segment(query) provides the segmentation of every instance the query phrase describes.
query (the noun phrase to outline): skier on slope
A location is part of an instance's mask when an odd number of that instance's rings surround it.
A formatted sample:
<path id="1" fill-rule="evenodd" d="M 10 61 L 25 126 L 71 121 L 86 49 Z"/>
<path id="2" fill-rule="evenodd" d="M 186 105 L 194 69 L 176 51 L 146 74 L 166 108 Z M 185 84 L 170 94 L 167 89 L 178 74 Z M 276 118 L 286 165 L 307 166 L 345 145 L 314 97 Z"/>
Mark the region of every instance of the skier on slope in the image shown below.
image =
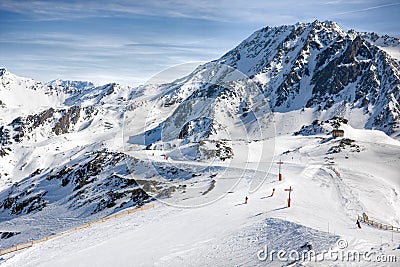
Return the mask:
<path id="1" fill-rule="evenodd" d="M 359 229 L 360 227 L 361 229 L 361 225 L 359 220 L 357 219 L 356 223 Z"/>
<path id="2" fill-rule="evenodd" d="M 275 188 L 274 187 L 270 196 L 271 198 L 273 196 L 275 192 Z"/>
<path id="3" fill-rule="evenodd" d="M 248 200 L 248 197 L 246 195 L 244 204 L 247 204 Z"/>

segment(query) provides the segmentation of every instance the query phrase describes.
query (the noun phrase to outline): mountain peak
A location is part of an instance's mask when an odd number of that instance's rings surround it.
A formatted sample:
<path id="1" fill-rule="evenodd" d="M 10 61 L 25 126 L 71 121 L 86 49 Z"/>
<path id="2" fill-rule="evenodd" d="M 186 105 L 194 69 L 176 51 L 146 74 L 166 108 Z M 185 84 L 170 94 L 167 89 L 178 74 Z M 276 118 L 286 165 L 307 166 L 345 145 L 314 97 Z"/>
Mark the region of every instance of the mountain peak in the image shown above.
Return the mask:
<path id="1" fill-rule="evenodd" d="M 400 109 L 398 104 L 400 100 L 400 62 L 392 55 L 399 52 L 400 43 L 398 39 L 374 34 L 361 33 L 354 30 L 344 31 L 334 21 L 315 21 L 307 23 L 299 23 L 274 27 L 266 27 L 254 33 L 232 50 L 220 58 L 217 62 L 228 65 L 240 71 L 258 83 L 260 87 L 269 98 L 273 109 L 279 112 L 284 112 L 298 110 L 305 108 L 312 108 L 319 112 L 325 112 L 335 116 L 346 116 L 351 117 L 352 113 L 362 114 L 362 122 L 354 116 L 352 121 L 360 127 L 374 128 L 382 130 L 391 135 L 399 130 Z"/>

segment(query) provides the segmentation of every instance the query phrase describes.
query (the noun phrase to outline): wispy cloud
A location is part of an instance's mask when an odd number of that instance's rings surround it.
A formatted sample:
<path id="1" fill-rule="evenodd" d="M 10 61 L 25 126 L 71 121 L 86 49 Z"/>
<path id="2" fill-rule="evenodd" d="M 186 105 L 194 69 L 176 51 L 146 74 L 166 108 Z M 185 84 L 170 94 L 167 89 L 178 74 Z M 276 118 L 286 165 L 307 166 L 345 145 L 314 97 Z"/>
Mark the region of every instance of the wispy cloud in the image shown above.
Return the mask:
<path id="1" fill-rule="evenodd" d="M 291 22 L 301 17 L 312 18 L 319 15 L 326 16 L 330 14 L 337 15 L 358 12 L 363 12 L 371 10 L 399 5 L 400 3 L 394 2 L 371 0 L 351 0 L 347 1 L 339 0 L 328 1 L 310 0 L 297 1 L 292 0 L 280 1 L 254 1 L 224 0 L 217 1 L 211 0 L 196 1 L 174 0 L 158 1 L 160 0 L 136 1 L 121 0 L 113 1 L 100 0 L 78 1 L 56 1 L 38 0 L 34 1 L 24 0 L 19 1 L 9 0 L 2 0 L 0 3 L 0 10 L 21 14 L 25 15 L 28 18 L 36 20 L 68 20 L 92 17 L 112 17 L 141 16 L 162 17 L 196 19 L 202 20 L 226 22 L 238 21 L 239 22 L 264 22 L 268 21 L 279 24 Z M 324 9 L 320 6 L 325 6 L 330 5 L 330 9 Z M 316 9 L 319 13 L 314 13 Z"/>
<path id="2" fill-rule="evenodd" d="M 400 6 L 400 2 L 398 3 L 393 3 L 381 5 L 373 6 L 368 7 L 359 9 L 344 11 L 346 12 L 341 12 L 333 14 L 334 15 L 341 15 L 354 13 L 370 11 L 372 10 L 385 8 L 388 7 L 396 6 Z"/>
<path id="3" fill-rule="evenodd" d="M 174 0 L 159 1 L 154 0 L 142 1 L 126 1 L 122 0 L 112 1 L 99 0 L 95 1 L 48 1 L 44 0 L 36 1 L 23 0 L 19 1 L 7 0 L 0 1 L 0 10 L 12 12 L 25 15 L 28 18 L 35 20 L 68 20 L 92 17 L 110 17 L 141 16 L 181 18 L 225 22 L 231 22 L 237 20 L 241 21 L 256 22 L 274 21 L 278 23 L 285 23 L 287 18 L 293 19 L 298 12 L 298 8 L 302 5 L 312 6 L 313 5 L 319 5 L 320 1 L 313 0 L 295 1 L 254 1 L 222 0 L 218 1 L 210 0 L 196 1 Z M 275 12 L 267 12 L 272 9 Z M 301 10 L 305 12 L 308 10 Z"/>
<path id="4" fill-rule="evenodd" d="M 170 66 L 196 60 L 210 60 L 218 57 L 222 53 L 218 43 L 188 38 L 182 40 L 178 39 L 171 42 L 164 36 L 153 35 L 147 34 L 145 39 L 152 39 L 151 43 L 128 36 L 116 36 L 104 34 L 75 34 L 59 32 L 17 33 L 0 33 L 0 47 L 9 52 L 0 54 L 0 61 L 8 68 L 21 70 L 17 74 L 28 76 L 44 81 L 51 80 L 55 78 L 91 80 L 98 84 L 112 81 L 130 85 L 142 83 L 156 73 Z"/>

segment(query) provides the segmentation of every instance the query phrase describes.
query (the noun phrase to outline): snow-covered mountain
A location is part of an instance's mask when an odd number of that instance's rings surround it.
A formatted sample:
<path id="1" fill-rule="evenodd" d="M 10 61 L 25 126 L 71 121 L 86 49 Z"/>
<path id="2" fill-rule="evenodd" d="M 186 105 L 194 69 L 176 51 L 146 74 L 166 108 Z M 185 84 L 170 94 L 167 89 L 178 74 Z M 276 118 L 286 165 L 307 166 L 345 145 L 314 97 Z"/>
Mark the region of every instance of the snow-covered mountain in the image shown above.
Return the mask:
<path id="1" fill-rule="evenodd" d="M 54 80 L 46 84 L 17 76 L 4 69 L 0 69 L 0 232 L 6 233 L 1 239 L 0 248 L 43 237 L 133 206 L 137 206 L 156 199 L 179 206 L 202 206 L 229 194 L 236 201 L 259 188 L 266 179 L 263 189 L 289 185 L 288 181 L 277 185 L 271 179 L 271 169 L 275 178 L 277 157 L 291 162 L 288 168 L 292 177 L 305 177 L 305 181 L 297 182 L 301 192 L 308 196 L 306 185 L 311 184 L 310 194 L 323 201 L 328 193 L 343 204 L 344 209 L 337 210 L 335 222 L 344 227 L 358 214 L 365 211 L 388 224 L 398 224 L 400 185 L 395 176 L 400 171 L 396 159 L 389 158 L 399 152 L 400 122 L 400 61 L 396 56 L 400 46 L 399 39 L 351 30 L 345 33 L 335 22 L 315 22 L 260 29 L 219 59 L 200 66 L 190 74 L 171 83 L 142 85 L 135 88 L 112 83 L 96 87 L 92 82 Z M 325 215 L 315 221 L 304 219 L 311 215 L 306 206 L 321 209 L 311 198 L 302 199 L 302 211 L 291 214 L 297 225 L 285 222 L 286 217 L 280 216 L 279 207 L 272 212 L 283 221 L 267 220 L 271 224 L 303 228 L 300 221 L 306 220 L 305 226 L 323 231 L 325 227 L 317 227 Z M 379 176 L 378 165 L 368 166 L 374 155 L 381 155 L 380 164 L 385 166 L 384 177 Z M 369 181 L 380 189 L 371 193 L 361 181 L 367 174 Z M 344 138 L 332 139 L 329 132 L 338 128 L 344 130 Z M 356 159 L 361 162 L 352 175 L 347 159 Z M 380 198 L 387 200 L 382 206 L 390 215 L 371 203 Z M 252 217 L 249 229 L 260 224 L 257 215 L 245 214 Z M 315 242 L 330 242 L 337 237 L 328 235 Z M 223 202 L 216 207 L 229 207 L 231 203 Z M 324 188 L 319 196 L 318 188 Z M 368 175 L 363 168 L 370 169 Z M 218 217 L 221 223 L 228 223 Z M 354 196 L 353 191 L 362 196 Z"/>
<path id="2" fill-rule="evenodd" d="M 167 125 L 177 117 L 192 125 L 200 124 L 210 126 L 202 131 L 210 135 L 218 136 L 217 132 L 218 110 L 246 116 L 248 111 L 256 110 L 257 103 L 253 100 L 263 98 L 264 102 L 257 105 L 265 107 L 266 102 L 272 111 L 282 114 L 293 112 L 300 116 L 309 118 L 308 123 L 316 119 L 327 120 L 333 117 L 345 117 L 353 127 L 380 130 L 395 138 L 399 137 L 400 117 L 400 60 L 385 51 L 389 49 L 400 49 L 399 39 L 378 35 L 374 33 L 359 33 L 353 30 L 345 32 L 334 22 L 325 22 L 315 21 L 311 23 L 299 23 L 295 25 L 271 28 L 267 27 L 256 32 L 218 60 L 206 64 L 197 68 L 192 74 L 164 87 L 165 94 L 159 95 L 158 106 L 168 114 L 168 107 L 175 107 L 170 117 L 146 133 L 146 145 L 161 138 L 161 130 L 165 134 L 164 139 L 170 135 L 179 136 L 181 124 L 176 133 L 170 133 Z M 190 116 L 198 120 L 200 114 L 191 114 L 189 110 L 204 113 L 203 117 L 212 117 L 210 122 L 190 122 Z M 294 122 L 278 130 L 290 133 L 302 126 Z M 203 103 L 203 111 L 193 107 L 200 100 L 207 99 L 208 106 Z M 277 116 L 277 124 L 284 124 Z M 270 111 L 263 110 L 257 117 Z"/>
<path id="3" fill-rule="evenodd" d="M 346 117 L 357 127 L 382 130 L 391 135 L 398 136 L 399 125 L 400 73 L 399 59 L 391 57 L 382 47 L 400 47 L 400 39 L 379 36 L 375 34 L 359 33 L 353 30 L 345 32 L 334 22 L 323 22 L 315 21 L 311 23 L 301 23 L 289 26 L 283 26 L 275 28 L 267 27 L 256 32 L 221 58 L 219 62 L 233 66 L 247 75 L 254 78 L 263 89 L 265 93 L 271 100 L 271 105 L 274 111 L 283 112 L 301 109 L 313 108 L 316 116 L 327 113 L 329 117 L 337 116 Z"/>

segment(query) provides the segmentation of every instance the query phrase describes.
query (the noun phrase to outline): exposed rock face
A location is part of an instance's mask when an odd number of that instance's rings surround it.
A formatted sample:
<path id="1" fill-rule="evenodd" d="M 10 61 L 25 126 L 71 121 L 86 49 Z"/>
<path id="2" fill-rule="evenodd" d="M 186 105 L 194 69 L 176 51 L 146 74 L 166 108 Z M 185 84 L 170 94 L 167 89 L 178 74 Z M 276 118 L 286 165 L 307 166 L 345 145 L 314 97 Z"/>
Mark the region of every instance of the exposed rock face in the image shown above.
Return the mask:
<path id="1" fill-rule="evenodd" d="M 338 116 L 343 116 L 348 111 L 357 109 L 368 116 L 363 127 L 378 129 L 383 131 L 392 136 L 398 136 L 400 129 L 400 67 L 399 60 L 385 52 L 384 47 L 395 46 L 400 46 L 399 39 L 378 35 L 374 33 L 360 33 L 353 30 L 345 32 L 335 23 L 329 21 L 323 22 L 315 21 L 311 23 L 300 23 L 295 25 L 263 28 L 255 33 L 221 58 L 218 62 L 230 65 L 238 69 L 254 79 L 265 92 L 266 96 L 270 98 L 270 103 L 273 110 L 281 112 L 297 110 L 304 108 L 316 108 L 319 112 L 330 109 Z M 335 106 L 341 105 L 340 110 Z"/>
<path id="2" fill-rule="evenodd" d="M 50 138 L 51 133 L 58 135 L 70 132 L 72 128 L 78 121 L 81 117 L 81 107 L 77 106 L 73 106 L 67 109 L 58 109 L 50 108 L 38 114 L 30 115 L 23 117 L 17 117 L 10 124 L 0 126 L 0 144 L 4 146 L 12 143 L 13 141 L 19 143 L 25 139 L 30 140 L 33 138 L 32 133 L 39 128 L 48 133 Z M 84 113 L 88 113 L 89 109 L 87 107 Z"/>
<path id="3" fill-rule="evenodd" d="M 341 125 L 345 125 L 348 124 L 348 120 L 344 118 L 340 117 L 334 117 L 334 118 L 324 121 L 315 120 L 309 125 L 303 125 L 299 131 L 294 132 L 294 135 L 304 135 L 304 136 L 320 134 L 328 134 L 332 132 L 332 130 L 340 128 Z"/>
<path id="4" fill-rule="evenodd" d="M 62 168 L 42 173 L 42 170 L 38 169 L 25 179 L 16 183 L 7 190 L 1 193 L 0 213 L 5 213 L 16 216 L 40 211 L 50 203 L 54 203 L 59 201 L 73 210 L 79 209 L 89 214 L 97 213 L 107 209 L 119 209 L 134 205 L 138 205 L 149 199 L 149 195 L 140 188 L 135 180 L 124 177 L 129 174 L 128 168 L 126 166 L 126 155 L 121 153 L 114 153 L 103 150 L 88 154 L 82 158 L 82 163 L 70 166 L 65 164 Z M 46 189 L 55 187 L 64 189 L 60 190 L 50 191 Z"/>
<path id="5" fill-rule="evenodd" d="M 80 116 L 80 107 L 71 107 L 71 108 L 64 112 L 63 116 L 61 118 L 55 125 L 53 129 L 54 133 L 57 135 L 68 133 L 70 126 L 76 124 Z"/>

